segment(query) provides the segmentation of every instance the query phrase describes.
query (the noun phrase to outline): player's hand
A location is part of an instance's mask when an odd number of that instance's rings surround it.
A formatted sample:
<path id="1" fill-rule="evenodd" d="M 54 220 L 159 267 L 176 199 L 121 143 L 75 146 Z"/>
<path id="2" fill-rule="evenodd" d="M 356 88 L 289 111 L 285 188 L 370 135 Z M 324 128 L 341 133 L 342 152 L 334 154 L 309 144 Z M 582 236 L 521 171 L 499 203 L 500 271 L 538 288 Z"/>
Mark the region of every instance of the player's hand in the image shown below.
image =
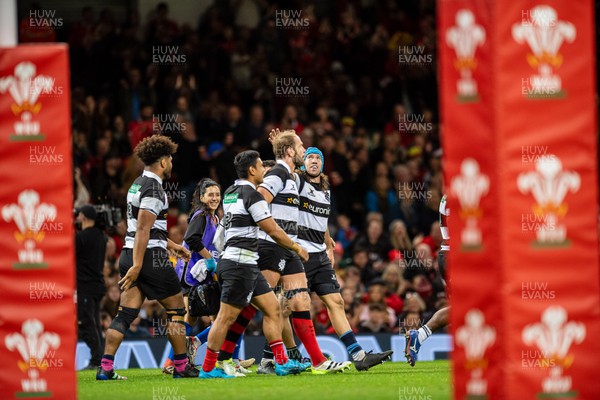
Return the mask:
<path id="1" fill-rule="evenodd" d="M 120 279 L 118 283 L 120 287 L 123 291 L 125 291 L 131 287 L 131 286 L 137 279 L 141 270 L 141 265 L 140 267 L 132 266 L 127 272 L 125 276 L 121 279 Z"/>
<path id="2" fill-rule="evenodd" d="M 329 260 L 332 266 L 333 267 L 334 267 L 335 261 L 334 252 L 334 248 L 328 248 L 327 250 L 326 248 L 326 253 Z"/>
<path id="3" fill-rule="evenodd" d="M 301 246 L 298 245 L 299 250 L 297 252 L 298 256 L 300 257 L 303 262 L 307 262 L 309 258 L 309 256 L 307 250 Z"/>
<path id="4" fill-rule="evenodd" d="M 191 256 L 191 252 L 184 247 L 180 245 L 177 246 L 179 247 L 175 247 L 173 251 L 177 257 L 185 261 L 189 261 Z"/>
<path id="5" fill-rule="evenodd" d="M 211 274 L 215 273 L 217 266 L 216 260 L 213 258 L 208 258 L 210 259 L 205 259 L 205 264 L 208 272 Z"/>
<path id="6" fill-rule="evenodd" d="M 268 139 L 271 144 L 273 144 L 273 143 L 278 136 L 279 136 L 280 132 L 279 128 L 278 128 L 271 130 L 271 132 L 269 133 L 269 137 Z"/>

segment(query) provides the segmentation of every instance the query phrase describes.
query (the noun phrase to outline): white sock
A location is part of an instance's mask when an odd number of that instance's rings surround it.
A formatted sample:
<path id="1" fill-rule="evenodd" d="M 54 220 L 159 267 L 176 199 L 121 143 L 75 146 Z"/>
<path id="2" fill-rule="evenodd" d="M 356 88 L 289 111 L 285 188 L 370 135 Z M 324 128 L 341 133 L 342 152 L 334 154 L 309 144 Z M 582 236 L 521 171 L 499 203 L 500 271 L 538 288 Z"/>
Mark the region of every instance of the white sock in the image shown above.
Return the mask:
<path id="1" fill-rule="evenodd" d="M 428 325 L 425 325 L 419 329 L 418 332 L 418 337 L 419 341 L 421 344 L 432 334 L 431 330 L 426 326 Z"/>
<path id="2" fill-rule="evenodd" d="M 363 360 L 366 356 L 366 354 L 364 350 L 360 350 L 360 351 L 352 355 L 353 362 L 354 361 L 359 361 Z"/>

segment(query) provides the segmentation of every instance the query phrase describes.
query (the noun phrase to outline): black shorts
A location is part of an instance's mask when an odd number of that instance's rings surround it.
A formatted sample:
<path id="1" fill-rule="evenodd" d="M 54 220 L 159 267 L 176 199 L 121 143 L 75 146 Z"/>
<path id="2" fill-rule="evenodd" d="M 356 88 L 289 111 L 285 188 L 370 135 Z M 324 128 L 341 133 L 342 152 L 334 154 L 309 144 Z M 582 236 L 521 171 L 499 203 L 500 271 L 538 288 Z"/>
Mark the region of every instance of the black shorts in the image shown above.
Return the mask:
<path id="1" fill-rule="evenodd" d="M 239 263 L 228 259 L 221 259 L 218 264 L 217 273 L 218 281 L 221 288 L 221 302 L 235 306 L 244 307 L 250 304 L 252 298 L 260 296 L 272 291 L 271 287 L 255 265 Z"/>
<path id="2" fill-rule="evenodd" d="M 141 270 L 137 279 L 130 287 L 136 287 L 136 285 L 148 300 L 162 300 L 181 293 L 181 286 L 178 277 L 165 249 L 155 247 L 146 249 Z M 119 260 L 119 271 L 122 279 L 133 265 L 133 250 L 125 247 L 121 252 Z"/>
<path id="3" fill-rule="evenodd" d="M 269 270 L 276 272 L 282 275 L 291 275 L 305 272 L 303 263 L 297 254 L 274 243 L 263 240 L 259 240 L 258 252 L 259 254 L 258 266 L 260 271 Z"/>
<path id="4" fill-rule="evenodd" d="M 335 273 L 326 252 L 325 251 L 317 253 L 309 253 L 309 260 L 304 264 L 309 288 L 311 292 L 315 292 L 318 296 L 322 296 L 334 293 L 340 293 L 340 287 Z"/>

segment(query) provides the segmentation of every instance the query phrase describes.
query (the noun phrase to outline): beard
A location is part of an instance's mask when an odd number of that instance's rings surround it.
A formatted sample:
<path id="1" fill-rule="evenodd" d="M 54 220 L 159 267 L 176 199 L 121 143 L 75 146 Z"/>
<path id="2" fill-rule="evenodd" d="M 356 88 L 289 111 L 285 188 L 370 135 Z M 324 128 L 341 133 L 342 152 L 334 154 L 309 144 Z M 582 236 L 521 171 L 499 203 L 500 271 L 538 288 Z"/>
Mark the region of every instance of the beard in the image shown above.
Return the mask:
<path id="1" fill-rule="evenodd" d="M 295 154 L 292 161 L 293 161 L 295 167 L 298 168 L 299 168 L 304 165 L 304 161 L 303 158 L 298 155 L 298 153 L 295 153 Z"/>
<path id="2" fill-rule="evenodd" d="M 171 168 L 167 170 L 165 169 L 163 173 L 163 179 L 167 180 L 168 179 L 171 177 L 172 168 Z"/>

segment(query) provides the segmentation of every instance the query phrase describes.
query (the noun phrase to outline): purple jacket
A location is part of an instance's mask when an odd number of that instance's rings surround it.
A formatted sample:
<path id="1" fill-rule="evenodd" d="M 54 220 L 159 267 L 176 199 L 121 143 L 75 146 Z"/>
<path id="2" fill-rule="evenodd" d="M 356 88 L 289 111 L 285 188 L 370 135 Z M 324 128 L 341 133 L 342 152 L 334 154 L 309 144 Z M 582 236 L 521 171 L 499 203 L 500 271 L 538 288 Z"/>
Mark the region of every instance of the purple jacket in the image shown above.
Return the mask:
<path id="1" fill-rule="evenodd" d="M 203 258 L 198 252 L 192 251 L 189 262 L 178 259 L 175 266 L 175 270 L 179 277 L 181 282 L 193 287 L 194 286 L 203 283 L 208 283 L 212 282 L 212 277 L 208 276 L 203 282 L 199 282 L 191 275 L 190 271 L 197 261 Z M 199 218 L 204 217 L 206 222 L 204 231 L 202 235 L 202 242 L 204 246 L 213 256 L 217 261 L 218 252 L 215 248 L 212 242 L 218 225 L 214 223 L 212 217 L 209 215 L 201 215 L 202 210 L 197 210 L 191 218 L 190 222 L 195 218 Z M 189 246 L 184 240 L 182 244 L 185 248 L 189 250 Z M 187 237 L 189 232 L 186 232 Z"/>

